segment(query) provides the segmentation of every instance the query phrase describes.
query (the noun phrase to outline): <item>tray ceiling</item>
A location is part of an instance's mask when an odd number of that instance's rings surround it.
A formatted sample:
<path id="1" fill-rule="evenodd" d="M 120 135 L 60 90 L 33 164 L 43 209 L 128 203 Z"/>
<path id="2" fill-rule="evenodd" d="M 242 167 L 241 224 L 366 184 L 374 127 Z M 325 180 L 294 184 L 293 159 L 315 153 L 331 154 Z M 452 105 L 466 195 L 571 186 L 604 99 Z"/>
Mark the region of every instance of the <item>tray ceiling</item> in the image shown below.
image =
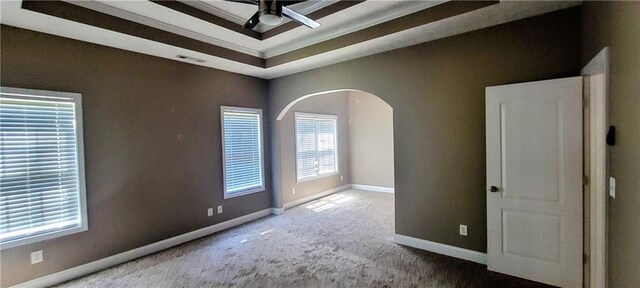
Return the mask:
<path id="1" fill-rule="evenodd" d="M 289 20 L 272 27 L 260 24 L 253 30 L 242 29 L 242 24 L 258 10 L 250 5 L 215 0 L 145 1 L 88 0 L 78 1 L 10 1 L 2 1 L 0 22 L 4 24 L 189 63 L 269 79 L 373 54 L 433 40 L 578 5 L 580 1 L 501 2 L 495 1 L 410 1 L 396 0 L 378 1 L 374 0 L 360 1 L 310 1 L 289 5 L 290 8 L 319 22 L 321 26 L 313 30 Z M 188 56 L 181 59 L 178 55 Z"/>

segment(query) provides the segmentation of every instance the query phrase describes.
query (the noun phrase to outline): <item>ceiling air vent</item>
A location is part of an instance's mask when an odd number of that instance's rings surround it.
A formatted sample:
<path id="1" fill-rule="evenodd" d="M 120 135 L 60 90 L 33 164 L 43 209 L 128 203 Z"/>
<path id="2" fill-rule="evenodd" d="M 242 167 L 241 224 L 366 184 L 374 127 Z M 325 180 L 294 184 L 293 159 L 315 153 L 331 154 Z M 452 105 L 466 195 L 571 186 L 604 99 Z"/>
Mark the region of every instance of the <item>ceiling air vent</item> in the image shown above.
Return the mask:
<path id="1" fill-rule="evenodd" d="M 183 55 L 178 55 L 175 57 L 182 59 L 188 60 L 200 63 L 205 63 L 206 61 L 207 60 L 192 57 Z"/>

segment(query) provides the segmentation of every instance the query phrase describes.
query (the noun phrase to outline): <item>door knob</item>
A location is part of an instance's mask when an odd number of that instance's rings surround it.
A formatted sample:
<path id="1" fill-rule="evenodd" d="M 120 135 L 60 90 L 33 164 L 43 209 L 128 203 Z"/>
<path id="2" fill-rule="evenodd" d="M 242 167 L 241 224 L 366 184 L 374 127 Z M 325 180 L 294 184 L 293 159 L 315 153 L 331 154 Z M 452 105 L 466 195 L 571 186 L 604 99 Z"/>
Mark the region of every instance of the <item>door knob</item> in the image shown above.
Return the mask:
<path id="1" fill-rule="evenodd" d="M 491 186 L 489 190 L 491 191 L 489 192 L 497 192 L 498 190 L 499 189 L 495 186 Z"/>

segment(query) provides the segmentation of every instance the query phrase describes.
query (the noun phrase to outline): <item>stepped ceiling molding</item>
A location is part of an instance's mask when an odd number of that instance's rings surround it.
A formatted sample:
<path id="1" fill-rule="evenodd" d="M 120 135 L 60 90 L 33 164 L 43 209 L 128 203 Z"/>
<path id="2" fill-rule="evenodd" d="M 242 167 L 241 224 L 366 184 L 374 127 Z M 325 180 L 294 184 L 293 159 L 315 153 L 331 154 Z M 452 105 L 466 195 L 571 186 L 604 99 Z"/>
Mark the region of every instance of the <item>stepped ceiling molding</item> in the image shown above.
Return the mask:
<path id="1" fill-rule="evenodd" d="M 159 1 L 131 0 L 31 1 L 3 0 L 0 5 L 0 20 L 2 24 L 179 61 L 267 79 L 275 78 L 332 64 L 463 33 L 579 5 L 582 1 L 441 1 L 367 0 L 314 0 L 295 3 L 288 7 L 317 21 L 322 25 L 314 30 L 291 21 L 284 21 L 278 26 L 257 25 L 252 31 L 241 27 L 258 9 L 249 5 L 217 0 L 187 0 Z"/>

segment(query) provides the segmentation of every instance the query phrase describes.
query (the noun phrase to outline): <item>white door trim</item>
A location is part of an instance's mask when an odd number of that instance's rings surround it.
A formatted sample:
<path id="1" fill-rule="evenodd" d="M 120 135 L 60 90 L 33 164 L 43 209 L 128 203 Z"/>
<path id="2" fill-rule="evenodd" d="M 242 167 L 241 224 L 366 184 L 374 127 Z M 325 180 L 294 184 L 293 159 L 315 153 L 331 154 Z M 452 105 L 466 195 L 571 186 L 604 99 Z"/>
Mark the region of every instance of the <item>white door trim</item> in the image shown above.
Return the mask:
<path id="1" fill-rule="evenodd" d="M 589 234 L 589 287 L 606 287 L 607 271 L 607 228 L 606 221 L 608 160 L 606 142 L 606 132 L 608 125 L 609 70 L 609 48 L 605 47 L 583 68 L 581 72 L 589 86 L 585 88 L 588 92 L 588 98 L 585 99 L 589 106 L 589 163 L 590 170 L 584 172 L 589 178 Z"/>

